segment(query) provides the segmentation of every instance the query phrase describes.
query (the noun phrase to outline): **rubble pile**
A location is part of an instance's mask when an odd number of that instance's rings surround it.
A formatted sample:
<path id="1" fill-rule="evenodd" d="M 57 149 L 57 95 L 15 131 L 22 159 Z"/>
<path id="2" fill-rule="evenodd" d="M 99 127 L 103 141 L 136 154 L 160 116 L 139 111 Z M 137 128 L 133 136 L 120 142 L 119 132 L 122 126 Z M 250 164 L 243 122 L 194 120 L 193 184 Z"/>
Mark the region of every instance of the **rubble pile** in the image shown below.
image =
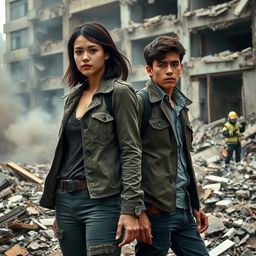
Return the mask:
<path id="1" fill-rule="evenodd" d="M 254 115 L 248 122 L 242 141 L 243 161 L 238 164 L 232 163 L 232 168 L 226 170 L 223 166 L 223 160 L 226 153 L 224 141 L 221 130 L 226 119 L 218 120 L 212 123 L 205 125 L 197 120 L 192 121 L 194 133 L 194 151 L 192 156 L 199 186 L 199 191 L 202 207 L 209 217 L 209 227 L 203 235 L 206 244 L 211 256 L 223 255 L 228 256 L 251 256 L 256 255 L 256 181 L 256 119 Z M 28 165 L 9 162 L 0 164 L 0 255 L 12 256 L 25 255 L 48 255 L 53 256 L 61 255 L 58 243 L 51 228 L 54 218 L 54 211 L 43 208 L 37 205 L 42 194 L 42 187 L 43 181 L 49 169 L 49 165 Z M 134 256 L 134 243 L 123 247 L 123 256 Z M 174 254 L 170 251 L 169 256 Z"/>

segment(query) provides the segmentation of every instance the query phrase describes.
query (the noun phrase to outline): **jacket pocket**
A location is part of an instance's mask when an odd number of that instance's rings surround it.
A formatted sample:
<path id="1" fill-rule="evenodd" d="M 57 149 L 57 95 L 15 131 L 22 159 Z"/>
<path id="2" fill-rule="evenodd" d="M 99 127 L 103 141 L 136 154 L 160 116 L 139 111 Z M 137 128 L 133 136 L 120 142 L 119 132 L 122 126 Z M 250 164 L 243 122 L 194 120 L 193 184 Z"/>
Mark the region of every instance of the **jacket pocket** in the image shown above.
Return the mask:
<path id="1" fill-rule="evenodd" d="M 98 112 L 92 114 L 92 129 L 94 136 L 101 139 L 101 140 L 105 140 L 110 139 L 113 135 L 113 127 L 114 117 L 111 115 L 105 112 Z"/>
<path id="2" fill-rule="evenodd" d="M 166 129 L 166 128 L 170 127 L 170 125 L 168 121 L 164 119 L 151 119 L 150 118 L 149 123 L 153 129 L 160 130 Z"/>

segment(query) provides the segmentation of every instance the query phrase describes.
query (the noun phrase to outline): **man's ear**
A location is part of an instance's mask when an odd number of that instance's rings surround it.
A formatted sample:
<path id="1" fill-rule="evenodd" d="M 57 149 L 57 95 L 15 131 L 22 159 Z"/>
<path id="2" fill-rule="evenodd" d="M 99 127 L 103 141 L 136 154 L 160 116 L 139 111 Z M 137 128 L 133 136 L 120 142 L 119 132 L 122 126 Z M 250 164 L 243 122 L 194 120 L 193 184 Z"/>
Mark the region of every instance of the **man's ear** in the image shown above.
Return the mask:
<path id="1" fill-rule="evenodd" d="M 152 68 L 148 65 L 146 65 L 146 71 L 151 78 L 152 76 Z"/>

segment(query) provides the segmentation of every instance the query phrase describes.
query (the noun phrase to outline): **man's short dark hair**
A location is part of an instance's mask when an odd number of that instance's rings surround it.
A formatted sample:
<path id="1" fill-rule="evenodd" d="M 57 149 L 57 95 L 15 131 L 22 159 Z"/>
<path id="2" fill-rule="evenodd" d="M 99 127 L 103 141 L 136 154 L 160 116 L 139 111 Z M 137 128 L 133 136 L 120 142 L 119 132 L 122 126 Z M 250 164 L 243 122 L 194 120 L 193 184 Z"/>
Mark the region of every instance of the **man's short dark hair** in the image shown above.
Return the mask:
<path id="1" fill-rule="evenodd" d="M 181 63 L 185 54 L 185 50 L 183 46 L 179 41 L 177 37 L 165 36 L 160 36 L 153 40 L 152 42 L 145 46 L 144 51 L 144 57 L 147 65 L 151 67 L 154 60 L 161 61 L 168 53 L 172 52 L 176 52 L 179 54 Z"/>

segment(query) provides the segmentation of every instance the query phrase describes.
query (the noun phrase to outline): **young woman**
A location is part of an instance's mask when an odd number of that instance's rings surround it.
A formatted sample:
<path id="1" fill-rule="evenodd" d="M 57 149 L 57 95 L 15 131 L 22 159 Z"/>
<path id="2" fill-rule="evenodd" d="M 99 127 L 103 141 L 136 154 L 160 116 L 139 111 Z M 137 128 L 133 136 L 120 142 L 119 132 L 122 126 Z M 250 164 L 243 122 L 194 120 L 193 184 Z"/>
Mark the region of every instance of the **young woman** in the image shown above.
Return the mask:
<path id="1" fill-rule="evenodd" d="M 120 255 L 121 247 L 137 238 L 139 228 L 137 219 L 140 213 L 140 209 L 143 193 L 140 188 L 141 174 L 141 145 L 138 125 L 138 104 L 136 95 L 132 87 L 123 81 L 127 79 L 128 69 L 125 58 L 117 49 L 108 31 L 100 23 L 92 22 L 77 27 L 68 42 L 69 66 L 63 80 L 72 88 L 65 96 L 66 100 L 59 138 L 52 165 L 45 182 L 44 192 L 39 204 L 44 207 L 56 210 L 55 233 L 59 239 L 62 252 L 64 256 L 104 255 Z M 126 231 L 122 239 L 122 230 Z"/>

